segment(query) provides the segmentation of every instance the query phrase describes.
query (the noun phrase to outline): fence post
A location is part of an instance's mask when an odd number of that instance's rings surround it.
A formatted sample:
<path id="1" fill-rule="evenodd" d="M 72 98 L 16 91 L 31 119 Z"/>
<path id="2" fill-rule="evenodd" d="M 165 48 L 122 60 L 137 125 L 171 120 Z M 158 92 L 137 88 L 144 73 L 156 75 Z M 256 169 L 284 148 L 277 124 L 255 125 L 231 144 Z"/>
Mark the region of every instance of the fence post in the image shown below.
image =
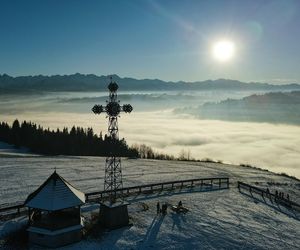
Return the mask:
<path id="1" fill-rule="evenodd" d="M 28 226 L 32 225 L 31 224 L 31 214 L 30 207 L 28 207 Z"/>

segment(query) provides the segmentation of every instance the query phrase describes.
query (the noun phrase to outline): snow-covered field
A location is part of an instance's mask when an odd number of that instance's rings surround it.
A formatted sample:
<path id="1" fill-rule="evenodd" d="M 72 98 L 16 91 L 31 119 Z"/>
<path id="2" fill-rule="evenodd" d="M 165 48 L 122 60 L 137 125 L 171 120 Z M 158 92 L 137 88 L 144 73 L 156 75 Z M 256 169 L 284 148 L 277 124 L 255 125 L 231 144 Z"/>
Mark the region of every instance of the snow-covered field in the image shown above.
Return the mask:
<path id="1" fill-rule="evenodd" d="M 213 163 L 123 159 L 122 164 L 123 170 L 124 186 L 130 186 L 139 184 L 180 179 L 223 176 L 230 178 L 230 189 L 210 192 L 201 192 L 186 190 L 176 193 L 161 193 L 150 197 L 140 196 L 130 198 L 131 204 L 129 208 L 132 226 L 127 227 L 109 232 L 99 233 L 99 239 L 89 238 L 75 244 L 61 248 L 65 249 L 190 249 L 299 249 L 300 243 L 300 215 L 275 204 L 260 202 L 240 193 L 236 187 L 238 180 L 264 188 L 268 186 L 272 193 L 276 190 L 289 194 L 292 200 L 300 202 L 300 181 L 265 171 L 237 166 Z M 34 190 L 55 170 L 82 191 L 87 192 L 103 189 L 104 158 L 92 157 L 70 157 L 16 156 L 12 157 L 2 156 L 0 160 L 0 184 L 1 203 L 25 199 L 28 194 Z M 191 210 L 186 214 L 177 214 L 170 211 L 165 217 L 156 216 L 156 205 L 157 201 L 176 205 L 180 199 Z M 9 221 L 0 223 L 0 235 L 12 227 L 20 222 Z M 143 204 L 150 208 L 143 212 Z"/>

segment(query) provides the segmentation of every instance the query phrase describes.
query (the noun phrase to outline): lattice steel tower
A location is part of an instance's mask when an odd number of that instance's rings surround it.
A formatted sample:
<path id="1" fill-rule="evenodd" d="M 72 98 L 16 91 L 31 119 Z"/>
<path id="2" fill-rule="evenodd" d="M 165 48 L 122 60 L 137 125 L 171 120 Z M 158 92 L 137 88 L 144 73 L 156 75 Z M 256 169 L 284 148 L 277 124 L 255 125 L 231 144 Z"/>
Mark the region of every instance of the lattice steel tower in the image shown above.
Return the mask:
<path id="1" fill-rule="evenodd" d="M 104 190 L 109 191 L 109 200 L 110 204 L 116 203 L 117 198 L 117 194 L 116 190 L 123 187 L 122 179 L 121 158 L 117 153 L 115 149 L 119 139 L 118 122 L 118 118 L 121 112 L 130 113 L 133 109 L 130 104 L 126 104 L 121 106 L 118 99 L 117 92 L 118 88 L 119 88 L 117 83 L 112 81 L 112 77 L 110 77 L 110 82 L 108 86 L 109 92 L 109 99 L 107 102 L 106 106 L 96 104 L 91 110 L 96 114 L 104 113 L 105 111 L 109 119 L 108 124 L 108 137 L 111 143 L 111 150 L 109 154 L 106 159 L 105 170 Z M 122 193 L 120 197 L 122 198 Z"/>

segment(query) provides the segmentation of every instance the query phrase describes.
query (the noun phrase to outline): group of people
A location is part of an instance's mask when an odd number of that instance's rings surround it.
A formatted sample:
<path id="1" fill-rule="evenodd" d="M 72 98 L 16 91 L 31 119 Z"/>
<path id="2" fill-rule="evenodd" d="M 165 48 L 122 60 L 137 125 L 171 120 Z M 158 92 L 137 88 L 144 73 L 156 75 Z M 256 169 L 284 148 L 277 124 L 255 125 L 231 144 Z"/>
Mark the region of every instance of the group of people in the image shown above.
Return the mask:
<path id="1" fill-rule="evenodd" d="M 290 201 L 289 193 L 288 195 L 287 193 L 285 196 L 284 192 L 278 192 L 276 189 L 275 194 L 275 202 L 277 199 L 280 200 Z M 268 195 L 270 195 L 270 191 L 268 187 L 266 191 Z"/>
<path id="2" fill-rule="evenodd" d="M 167 203 L 162 204 L 161 208 L 160 205 L 160 204 L 161 203 L 157 202 L 157 214 L 161 214 L 160 213 L 164 215 L 167 214 L 167 209 L 168 207 Z"/>
<path id="3" fill-rule="evenodd" d="M 278 192 L 276 189 L 275 194 L 275 198 L 277 198 L 289 201 L 289 194 L 286 194 L 286 198 L 285 195 L 283 192 Z"/>
<path id="4" fill-rule="evenodd" d="M 161 203 L 157 202 L 157 214 L 161 214 L 160 213 L 164 215 L 168 214 L 167 213 L 168 204 L 166 203 L 162 204 L 161 208 L 160 205 L 160 204 Z M 183 207 L 181 199 L 178 203 L 178 204 L 177 208 L 179 209 Z"/>

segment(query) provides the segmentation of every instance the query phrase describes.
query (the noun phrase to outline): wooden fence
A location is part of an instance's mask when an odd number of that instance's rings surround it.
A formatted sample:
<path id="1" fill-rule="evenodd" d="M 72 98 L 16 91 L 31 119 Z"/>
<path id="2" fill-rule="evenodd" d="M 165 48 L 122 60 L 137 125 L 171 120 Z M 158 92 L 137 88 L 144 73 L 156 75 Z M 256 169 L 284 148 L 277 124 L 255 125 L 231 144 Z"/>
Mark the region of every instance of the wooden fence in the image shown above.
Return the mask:
<path id="1" fill-rule="evenodd" d="M 124 196 L 127 196 L 139 194 L 148 194 L 156 192 L 186 188 L 193 188 L 197 186 L 208 190 L 229 189 L 229 178 L 225 177 L 216 177 L 214 178 L 202 178 L 183 180 L 164 182 L 151 184 L 141 185 L 129 187 L 125 187 L 116 191 L 117 195 L 121 195 L 123 193 Z M 0 220 L 3 216 L 3 218 L 12 217 L 26 213 L 28 209 L 24 206 L 24 202 L 16 202 L 12 203 L 4 204 L 0 205 Z M 99 191 L 95 192 L 85 193 L 86 198 L 86 202 L 98 202 L 103 201 L 108 198 L 109 191 Z"/>
<path id="2" fill-rule="evenodd" d="M 157 183 L 151 184 L 141 185 L 129 187 L 125 187 L 116 191 L 117 196 L 123 194 L 125 196 L 140 194 L 147 194 L 169 190 L 179 189 L 191 187 L 192 188 L 197 186 L 204 187 L 209 187 L 215 189 L 224 189 L 229 188 L 229 178 L 225 177 L 219 178 L 203 178 L 183 180 L 174 181 Z M 104 200 L 108 197 L 109 191 L 99 191 L 97 192 L 87 193 L 86 198 L 87 202 L 92 201 L 100 201 Z"/>
<path id="3" fill-rule="evenodd" d="M 300 212 L 300 205 L 293 201 L 289 200 L 285 198 L 281 198 L 270 192 L 267 192 L 267 190 L 262 189 L 245 183 L 243 182 L 238 181 L 238 187 L 239 191 L 243 190 L 248 191 L 252 196 L 252 193 L 255 193 L 261 195 L 263 199 L 267 198 L 270 199 L 271 202 L 274 202 L 273 201 L 286 207 L 297 211 Z"/>

